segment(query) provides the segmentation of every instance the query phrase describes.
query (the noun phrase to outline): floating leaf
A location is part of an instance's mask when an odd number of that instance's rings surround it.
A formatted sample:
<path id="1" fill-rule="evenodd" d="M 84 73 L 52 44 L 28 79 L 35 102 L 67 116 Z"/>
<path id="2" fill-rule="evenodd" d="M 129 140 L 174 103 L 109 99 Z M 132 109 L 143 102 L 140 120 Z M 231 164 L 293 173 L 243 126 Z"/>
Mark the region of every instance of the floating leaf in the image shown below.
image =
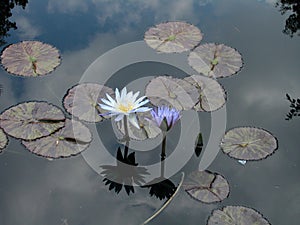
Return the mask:
<path id="1" fill-rule="evenodd" d="M 4 130 L 8 134 L 16 138 L 27 140 L 31 140 L 42 137 L 47 136 L 56 131 L 60 128 L 64 126 L 65 122 L 65 118 L 64 114 L 58 107 L 53 105 L 46 102 L 25 102 L 12 107 L 3 112 L 0 116 L 0 125 Z"/>
<path id="2" fill-rule="evenodd" d="M 60 55 L 58 50 L 54 47 L 48 44 L 43 43 L 38 41 L 22 41 L 22 42 L 10 45 L 3 51 L 1 56 L 2 64 L 6 70 L 10 73 L 23 76 L 33 76 L 44 75 L 49 73 L 55 69 L 60 63 Z"/>
<path id="3" fill-rule="evenodd" d="M 145 140 L 149 138 L 154 138 L 158 136 L 161 132 L 160 128 L 151 120 L 152 117 L 149 111 L 144 113 L 137 113 L 137 120 L 139 124 L 140 128 L 141 129 L 139 129 L 134 126 L 127 119 L 128 134 L 130 139 L 139 140 Z M 125 134 L 124 125 L 124 120 L 120 120 L 122 121 L 116 122 L 116 126 L 120 132 L 124 135 Z"/>
<path id="4" fill-rule="evenodd" d="M 195 69 L 198 72 L 210 77 L 216 78 L 227 77 L 232 75 L 238 72 L 242 66 L 242 58 L 239 52 L 236 50 L 223 44 L 218 44 L 210 43 L 208 44 L 200 45 L 191 52 L 188 58 L 189 65 Z"/>
<path id="5" fill-rule="evenodd" d="M 104 118 L 99 115 L 100 114 L 107 112 L 100 108 L 97 103 L 101 103 L 101 98 L 106 98 L 106 94 L 108 94 L 112 97 L 115 95 L 112 89 L 102 85 L 94 83 L 82 83 L 84 84 L 79 84 L 75 86 L 68 90 L 67 94 L 64 98 L 64 106 L 67 112 L 71 114 L 81 120 L 89 122 L 100 122 Z"/>
<path id="6" fill-rule="evenodd" d="M 223 152 L 236 159 L 243 160 L 257 160 L 265 158 L 273 153 L 277 148 L 277 142 L 276 138 L 271 135 L 268 131 L 259 128 L 249 127 L 238 127 L 240 128 L 235 128 L 228 131 L 224 136 L 221 142 L 220 147 L 222 148 Z"/>
<path id="7" fill-rule="evenodd" d="M 154 27 L 150 28 L 145 34 L 144 40 L 150 47 L 160 52 L 169 53 L 180 52 L 187 51 L 194 48 L 202 39 L 202 35 L 199 29 L 193 25 L 183 22 L 168 22 L 159 24 Z"/>
<path id="8" fill-rule="evenodd" d="M 198 98 L 199 98 L 198 102 L 194 107 L 195 110 L 200 111 L 204 111 L 209 112 L 214 111 L 222 107 L 226 102 L 226 95 L 224 90 L 222 86 L 215 80 L 211 78 L 199 75 L 193 75 L 185 78 L 183 79 L 187 81 L 197 88 L 200 94 Z"/>
<path id="9" fill-rule="evenodd" d="M 56 158 L 73 156 L 78 154 L 87 148 L 92 139 L 91 133 L 87 127 L 78 121 L 67 119 L 64 127 L 56 132 L 49 136 L 38 139 L 31 141 L 22 141 L 22 143 L 28 150 L 37 155 L 43 156 L 47 158 Z"/>
<path id="10" fill-rule="evenodd" d="M 225 178 L 218 174 L 209 172 L 210 171 L 194 171 L 188 176 L 186 181 L 184 182 L 183 186 L 185 190 L 189 195 L 195 199 L 205 203 L 208 203 L 219 202 L 223 200 L 228 197 L 229 193 L 229 185 Z"/>
<path id="11" fill-rule="evenodd" d="M 8 143 L 8 139 L 6 135 L 0 127 L 0 153 L 1 151 L 1 150 L 5 148 Z"/>
<path id="12" fill-rule="evenodd" d="M 214 210 L 208 220 L 207 225 L 221 225 L 219 224 L 226 225 L 230 225 L 234 224 L 239 225 L 270 225 L 270 224 L 260 213 L 253 209 L 244 207 L 242 206 L 227 206 L 222 209 L 218 209 Z"/>
<path id="13" fill-rule="evenodd" d="M 195 106 L 198 101 L 199 93 L 196 87 L 195 87 L 188 82 L 184 80 L 170 77 L 171 76 L 158 76 L 150 81 L 146 88 L 146 95 L 150 101 L 153 105 L 158 106 L 164 105 L 176 108 L 178 110 L 188 110 Z"/>

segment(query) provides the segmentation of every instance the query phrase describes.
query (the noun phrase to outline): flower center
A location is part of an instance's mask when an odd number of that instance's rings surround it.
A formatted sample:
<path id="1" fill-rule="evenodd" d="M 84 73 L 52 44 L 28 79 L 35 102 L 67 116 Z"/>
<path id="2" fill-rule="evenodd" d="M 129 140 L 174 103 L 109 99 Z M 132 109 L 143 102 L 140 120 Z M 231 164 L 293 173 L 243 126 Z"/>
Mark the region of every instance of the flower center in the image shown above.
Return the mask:
<path id="1" fill-rule="evenodd" d="M 127 105 L 120 104 L 118 107 L 119 110 L 123 112 L 127 112 L 132 110 L 134 108 L 132 104 L 125 104 Z"/>

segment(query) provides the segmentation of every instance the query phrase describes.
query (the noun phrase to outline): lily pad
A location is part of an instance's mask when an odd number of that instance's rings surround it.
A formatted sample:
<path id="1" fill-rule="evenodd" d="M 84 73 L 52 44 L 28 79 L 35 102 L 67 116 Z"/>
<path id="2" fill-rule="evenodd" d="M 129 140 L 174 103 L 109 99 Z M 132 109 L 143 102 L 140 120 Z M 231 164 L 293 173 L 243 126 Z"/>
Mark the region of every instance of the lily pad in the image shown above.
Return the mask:
<path id="1" fill-rule="evenodd" d="M 52 133 L 63 127 L 65 123 L 65 116 L 63 112 L 58 107 L 53 105 L 46 102 L 36 102 L 27 102 L 19 104 L 10 108 L 3 112 L 0 116 L 0 127 L 8 134 L 16 138 L 27 140 L 31 140 L 50 135 Z"/>
<path id="2" fill-rule="evenodd" d="M 215 78 L 227 77 L 232 75 L 238 72 L 241 68 L 243 64 L 242 62 L 242 58 L 239 52 L 236 50 L 223 44 L 208 43 L 210 44 L 204 44 L 199 46 L 193 50 L 190 54 L 188 58 L 189 65 L 193 68 L 198 72 L 207 76 Z"/>
<path id="3" fill-rule="evenodd" d="M 260 213 L 253 209 L 241 206 L 227 206 L 222 209 L 218 209 L 214 210 L 208 220 L 207 225 L 221 225 L 219 224 L 226 225 L 233 225 L 231 224 L 240 225 L 270 225 L 270 224 Z"/>
<path id="4" fill-rule="evenodd" d="M 90 132 L 88 128 L 80 122 L 78 121 L 67 119 L 64 127 L 58 131 L 46 137 L 31 141 L 22 141 L 22 143 L 28 150 L 37 155 L 43 156 L 47 158 L 56 158 L 67 157 L 76 155 L 80 153 L 88 147 L 90 142 L 92 141 L 92 137 Z"/>
<path id="5" fill-rule="evenodd" d="M 219 202 L 223 200 L 228 197 L 229 193 L 229 185 L 225 178 L 218 174 L 209 172 L 210 171 L 194 171 L 188 176 L 186 181 L 184 181 L 183 186 L 186 192 L 193 198 L 204 203 L 210 203 Z"/>
<path id="6" fill-rule="evenodd" d="M 48 44 L 43 43 L 38 41 L 22 41 L 22 42 L 10 45 L 2 52 L 1 58 L 3 67 L 10 73 L 17 75 L 24 76 L 33 76 L 44 75 L 49 73 L 53 71 L 60 63 L 60 55 L 58 49 Z"/>
<path id="7" fill-rule="evenodd" d="M 6 135 L 0 127 L 0 153 L 1 151 L 1 150 L 5 148 L 8 143 L 8 139 Z"/>
<path id="8" fill-rule="evenodd" d="M 147 97 L 153 105 L 158 106 L 164 105 L 176 108 L 178 110 L 188 110 L 192 108 L 198 103 L 199 93 L 197 88 L 188 82 L 184 80 L 167 76 L 158 76 L 150 81 L 150 82 L 146 87 L 146 93 L 145 93 Z"/>
<path id="9" fill-rule="evenodd" d="M 160 128 L 152 121 L 152 117 L 150 112 L 145 112 L 143 113 L 137 113 L 137 120 L 139 124 L 140 128 L 141 129 L 139 129 L 134 126 L 127 120 L 128 134 L 130 139 L 139 140 L 145 140 L 149 138 L 154 138 L 158 136 L 161 132 Z M 122 121 L 116 122 L 116 126 L 120 132 L 121 132 L 123 136 L 125 134 L 124 125 L 124 120 L 120 120 Z"/>
<path id="10" fill-rule="evenodd" d="M 215 80 L 211 78 L 199 75 L 193 75 L 185 78 L 183 79 L 187 81 L 197 88 L 199 92 L 200 93 L 198 102 L 194 107 L 195 110 L 209 112 L 217 110 L 223 106 L 226 102 L 226 95 L 225 91 L 221 85 Z"/>
<path id="11" fill-rule="evenodd" d="M 106 112 L 105 110 L 101 109 L 97 104 L 101 102 L 101 98 L 106 98 L 106 94 L 108 94 L 112 97 L 114 96 L 114 92 L 111 88 L 95 83 L 82 83 L 84 84 L 79 84 L 69 89 L 64 99 L 64 106 L 67 112 L 71 114 L 81 120 L 89 122 L 98 122 L 102 121 L 104 117 L 103 117 L 98 114 L 102 114 Z"/>
<path id="12" fill-rule="evenodd" d="M 184 52 L 193 49 L 202 40 L 202 36 L 201 32 L 198 28 L 193 25 L 189 24 L 185 22 L 167 22 L 159 24 L 154 27 L 150 28 L 145 34 L 144 40 L 149 46 L 157 51 L 167 53 Z"/>
<path id="13" fill-rule="evenodd" d="M 224 136 L 221 142 L 220 146 L 224 153 L 228 154 L 231 157 L 240 160 L 257 160 L 265 158 L 273 153 L 278 147 L 276 138 L 271 134 L 267 131 L 259 128 L 249 127 L 237 127 L 239 128 L 234 128 L 228 131 Z"/>

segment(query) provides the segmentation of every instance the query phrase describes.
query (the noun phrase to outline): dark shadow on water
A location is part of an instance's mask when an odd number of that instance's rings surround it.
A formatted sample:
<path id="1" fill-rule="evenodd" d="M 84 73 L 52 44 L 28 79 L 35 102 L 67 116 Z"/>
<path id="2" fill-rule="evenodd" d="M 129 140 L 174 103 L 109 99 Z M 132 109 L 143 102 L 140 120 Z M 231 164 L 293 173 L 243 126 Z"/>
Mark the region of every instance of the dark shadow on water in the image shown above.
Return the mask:
<path id="1" fill-rule="evenodd" d="M 289 15 L 285 22 L 285 29 L 284 27 L 283 33 L 288 35 L 293 38 L 294 34 L 298 34 L 299 37 L 300 35 L 299 31 L 300 27 L 300 1 L 298 0 L 281 0 L 276 3 L 276 7 L 279 7 L 279 11 L 280 11 L 282 15 L 287 14 Z"/>
<path id="2" fill-rule="evenodd" d="M 149 191 L 150 196 L 154 196 L 159 199 L 162 200 L 166 198 L 167 199 L 168 199 L 175 193 L 176 189 L 176 187 L 174 183 L 168 179 L 165 179 L 164 177 L 160 177 L 151 181 L 150 184 L 147 184 L 142 187 L 151 189 Z"/>
<path id="3" fill-rule="evenodd" d="M 6 43 L 4 39 L 10 35 L 8 33 L 10 29 L 17 29 L 17 26 L 15 22 L 11 22 L 8 18 L 12 16 L 11 10 L 16 6 L 22 6 L 23 10 L 24 9 L 28 2 L 28 0 L 1 0 L 0 3 L 0 46 L 4 45 Z"/>
<path id="4" fill-rule="evenodd" d="M 109 186 L 109 190 L 114 190 L 118 194 L 119 194 L 123 186 L 127 194 L 130 195 L 131 192 L 134 193 L 134 188 L 133 183 L 139 186 L 145 183 L 144 177 L 149 174 L 146 168 L 139 167 L 135 159 L 135 151 L 127 155 L 125 149 L 123 155 L 120 146 L 117 151 L 116 160 L 117 158 L 116 166 L 109 165 L 105 165 L 101 166 L 104 171 L 101 174 L 105 177 L 103 180 L 104 184 Z"/>
<path id="5" fill-rule="evenodd" d="M 138 166 L 135 157 L 135 152 L 126 155 L 126 150 L 122 151 L 120 146 L 117 151 L 117 155 L 116 157 L 117 161 L 115 166 L 109 165 L 104 165 L 100 167 L 104 170 L 101 174 L 105 177 L 103 180 L 104 184 L 108 187 L 110 191 L 115 191 L 116 195 L 120 193 L 123 187 L 128 195 L 135 192 L 134 185 L 139 186 L 143 188 L 149 188 L 149 194 L 156 197 L 161 200 L 165 199 L 165 198 L 169 199 L 173 195 L 176 190 L 176 187 L 173 182 L 168 179 L 164 178 L 164 161 L 161 161 L 161 176 L 145 184 L 145 176 L 149 175 L 146 168 Z"/>
<path id="6" fill-rule="evenodd" d="M 149 188 L 150 189 L 149 192 L 150 196 L 154 196 L 159 199 L 162 200 L 166 198 L 167 199 L 168 199 L 175 193 L 176 189 L 176 187 L 173 182 L 168 179 L 167 179 L 164 177 L 165 165 L 164 155 L 161 155 L 161 162 L 160 164 L 161 168 L 161 172 L 160 177 L 154 179 L 141 187 L 145 188 Z"/>

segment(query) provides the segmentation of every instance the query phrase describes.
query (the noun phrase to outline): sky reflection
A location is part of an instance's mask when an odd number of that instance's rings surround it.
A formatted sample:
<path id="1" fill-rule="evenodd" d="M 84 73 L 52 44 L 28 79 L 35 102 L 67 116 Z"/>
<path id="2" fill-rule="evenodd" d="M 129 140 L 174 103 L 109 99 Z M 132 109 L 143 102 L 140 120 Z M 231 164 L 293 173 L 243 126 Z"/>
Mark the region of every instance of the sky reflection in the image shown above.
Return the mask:
<path id="1" fill-rule="evenodd" d="M 159 217 L 151 223 L 158 224 L 204 224 L 212 209 L 231 204 L 240 204 L 255 208 L 268 218 L 271 224 L 287 224 L 297 224 L 300 210 L 299 167 L 300 154 L 298 141 L 300 120 L 296 117 L 291 121 L 284 121 L 289 105 L 285 98 L 286 92 L 295 98 L 299 97 L 300 45 L 298 37 L 290 38 L 282 33 L 284 20 L 271 0 L 263 2 L 230 0 L 226 1 L 202 1 L 190 0 L 170 1 L 164 0 L 142 1 L 112 1 L 52 0 L 46 1 L 30 0 L 25 11 L 17 9 L 13 11 L 12 20 L 17 22 L 19 29 L 10 31 L 11 36 L 5 39 L 9 44 L 25 39 L 36 39 L 53 45 L 61 50 L 62 64 L 52 73 L 44 77 L 35 79 L 12 76 L 0 69 L 0 82 L 4 88 L 0 98 L 2 111 L 11 105 L 30 100 L 45 100 L 62 108 L 62 99 L 68 88 L 78 83 L 85 70 L 96 58 L 114 47 L 129 42 L 142 40 L 145 31 L 156 23 L 172 20 L 183 20 L 192 23 L 200 28 L 204 34 L 203 43 L 208 42 L 222 43 L 238 49 L 243 56 L 244 66 L 240 73 L 234 77 L 220 80 L 228 93 L 227 110 L 227 128 L 245 125 L 263 127 L 275 135 L 279 141 L 279 148 L 274 155 L 261 162 L 250 162 L 243 166 L 221 153 L 217 157 L 209 169 L 224 175 L 229 182 L 231 189 L 230 197 L 221 203 L 206 205 L 193 201 L 182 191 Z M 22 148 L 19 142 L 10 138 L 10 143 L 0 156 L 0 172 L 2 180 L 0 187 L 0 224 L 46 224 L 60 225 L 65 218 L 69 225 L 92 224 L 107 224 L 111 225 L 128 224 L 139 224 L 151 215 L 161 204 L 160 200 L 149 197 L 147 189 L 138 189 L 133 196 L 122 192 L 118 196 L 109 191 L 102 182 L 103 178 L 94 172 L 80 156 L 69 159 L 50 161 L 33 155 Z"/>

